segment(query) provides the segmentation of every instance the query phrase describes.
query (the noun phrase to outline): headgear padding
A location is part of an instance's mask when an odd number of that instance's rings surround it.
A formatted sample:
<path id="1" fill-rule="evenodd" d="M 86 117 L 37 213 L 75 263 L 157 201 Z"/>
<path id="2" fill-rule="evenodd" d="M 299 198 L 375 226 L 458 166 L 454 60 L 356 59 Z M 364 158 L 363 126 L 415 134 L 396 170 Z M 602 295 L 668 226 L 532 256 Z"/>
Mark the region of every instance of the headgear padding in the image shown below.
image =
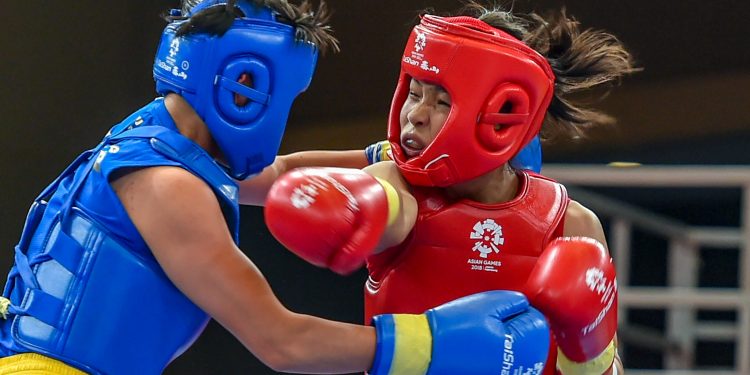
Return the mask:
<path id="1" fill-rule="evenodd" d="M 516 38 L 473 17 L 457 17 L 445 18 L 426 14 L 411 33 L 401 63 L 401 72 L 391 107 L 388 128 L 388 139 L 391 143 L 394 160 L 402 174 L 411 184 L 443 187 L 470 180 L 499 167 L 510 159 L 538 133 L 553 94 L 554 74 L 546 59 Z M 420 155 L 408 160 L 400 145 L 400 112 L 408 95 L 411 78 L 424 82 L 442 86 L 451 97 L 451 108 L 445 123 L 435 138 Z"/>
<path id="2" fill-rule="evenodd" d="M 268 8 L 257 8 L 246 1 L 238 1 L 238 7 L 245 13 L 244 17 L 236 18 L 227 32 L 221 36 L 202 33 L 192 33 L 179 37 L 175 37 L 175 31 L 184 21 L 175 21 L 169 24 L 164 31 L 155 59 L 153 72 L 158 93 L 165 95 L 171 91 L 182 96 L 205 122 L 213 138 L 226 158 L 228 173 L 236 179 L 243 179 L 271 164 L 277 154 L 293 100 L 309 86 L 317 60 L 318 50 L 314 45 L 296 40 L 294 27 L 275 20 L 275 14 Z M 225 1 L 205 0 L 190 12 L 194 13 L 210 6 L 227 6 Z M 248 87 L 237 82 L 242 74 L 251 75 L 253 86 Z M 239 107 L 234 101 L 234 93 L 250 99 L 248 104 Z"/>

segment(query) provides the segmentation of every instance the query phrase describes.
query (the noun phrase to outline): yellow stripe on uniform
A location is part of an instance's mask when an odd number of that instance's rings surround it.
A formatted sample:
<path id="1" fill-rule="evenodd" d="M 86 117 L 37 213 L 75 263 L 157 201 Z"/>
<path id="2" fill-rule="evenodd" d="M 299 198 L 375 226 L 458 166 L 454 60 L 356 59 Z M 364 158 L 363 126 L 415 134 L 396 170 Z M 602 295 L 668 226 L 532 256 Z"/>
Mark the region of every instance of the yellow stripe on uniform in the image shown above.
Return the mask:
<path id="1" fill-rule="evenodd" d="M 395 221 L 400 210 L 400 198 L 395 188 L 387 181 L 381 178 L 375 177 L 380 184 L 383 188 L 386 194 L 388 205 L 388 218 L 387 225 L 391 225 Z"/>
<path id="2" fill-rule="evenodd" d="M 34 353 L 24 353 L 6 357 L 0 359 L 0 375 L 86 375 L 86 373 L 72 367 L 62 362 L 40 354 Z"/>
<path id="3" fill-rule="evenodd" d="M 614 339 L 600 355 L 586 362 L 581 363 L 572 361 L 565 356 L 559 348 L 558 349 L 557 367 L 563 375 L 600 375 L 602 374 L 613 365 L 616 352 L 616 345 L 615 347 Z"/>
<path id="4" fill-rule="evenodd" d="M 408 374 L 413 375 L 426 374 L 431 358 L 432 335 L 425 315 L 396 314 L 393 317 L 396 328 L 395 347 L 393 359 L 389 373 L 389 375 L 397 375 Z"/>

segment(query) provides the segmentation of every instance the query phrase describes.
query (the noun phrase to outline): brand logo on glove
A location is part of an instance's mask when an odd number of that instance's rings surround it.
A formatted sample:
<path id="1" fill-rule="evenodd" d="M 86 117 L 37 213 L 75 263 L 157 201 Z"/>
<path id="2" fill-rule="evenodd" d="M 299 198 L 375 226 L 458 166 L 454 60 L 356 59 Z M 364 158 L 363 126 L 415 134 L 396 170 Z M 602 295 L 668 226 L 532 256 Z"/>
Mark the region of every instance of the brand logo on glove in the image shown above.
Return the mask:
<path id="1" fill-rule="evenodd" d="M 514 337 L 509 334 L 505 334 L 505 339 L 504 343 L 503 354 L 502 369 L 501 374 L 510 374 L 510 371 L 513 367 L 515 362 L 515 358 L 513 350 Z"/>
<path id="2" fill-rule="evenodd" d="M 305 209 L 309 207 L 316 201 L 316 198 L 319 194 L 319 189 L 323 187 L 314 182 L 309 184 L 303 184 L 294 189 L 290 197 L 290 200 L 293 206 L 298 209 Z"/>
<path id="3" fill-rule="evenodd" d="M 586 272 L 586 283 L 590 290 L 601 296 L 600 301 L 602 305 L 606 305 L 617 290 L 616 280 L 608 280 L 604 275 L 603 269 L 595 268 L 589 268 Z"/>
<path id="4" fill-rule="evenodd" d="M 496 266 L 498 267 L 503 264 L 499 261 L 487 260 L 488 256 L 493 253 L 498 254 L 500 251 L 499 246 L 504 245 L 505 241 L 503 236 L 502 227 L 492 219 L 486 219 L 486 220 L 475 223 L 470 234 L 470 239 L 477 240 L 472 247 L 472 251 L 478 251 L 481 259 L 469 259 L 468 262 L 471 266 L 471 270 L 482 270 L 492 272 L 497 272 Z"/>
<path id="5" fill-rule="evenodd" d="M 351 192 L 343 185 L 334 179 L 328 176 L 317 176 L 310 179 L 309 183 L 304 183 L 293 189 L 290 199 L 293 206 L 298 209 L 306 209 L 316 202 L 316 198 L 320 193 L 321 190 L 328 190 L 331 186 L 345 196 L 347 200 L 347 207 L 353 211 L 359 211 L 359 205 Z"/>
<path id="6" fill-rule="evenodd" d="M 602 309 L 595 320 L 582 329 L 582 334 L 585 335 L 593 330 L 599 325 L 611 308 L 616 298 L 617 290 L 617 284 L 616 280 L 609 280 L 604 274 L 603 270 L 596 268 L 589 268 L 585 274 L 586 284 L 590 290 L 600 296 L 600 302 L 602 306 Z"/>
<path id="7" fill-rule="evenodd" d="M 504 342 L 501 375 L 538 375 L 542 373 L 543 367 L 543 363 L 539 362 L 535 363 L 533 367 L 523 368 L 523 365 L 519 368 L 515 368 L 515 360 L 514 347 L 515 338 L 509 334 L 505 334 L 505 338 Z"/>

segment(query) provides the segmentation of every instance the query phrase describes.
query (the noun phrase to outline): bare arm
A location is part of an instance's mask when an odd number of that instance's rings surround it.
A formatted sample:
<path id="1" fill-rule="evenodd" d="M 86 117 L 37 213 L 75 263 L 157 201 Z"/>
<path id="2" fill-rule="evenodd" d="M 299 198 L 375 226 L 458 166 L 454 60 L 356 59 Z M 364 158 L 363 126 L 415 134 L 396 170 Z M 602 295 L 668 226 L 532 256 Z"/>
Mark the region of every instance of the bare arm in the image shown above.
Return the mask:
<path id="1" fill-rule="evenodd" d="M 239 204 L 260 206 L 264 205 L 265 199 L 269 189 L 275 180 L 284 173 L 295 168 L 302 167 L 337 167 L 361 169 L 369 164 L 367 159 L 363 150 L 349 150 L 345 151 L 305 151 L 284 155 L 278 156 L 275 160 L 273 164 L 263 170 L 262 173 L 252 178 L 239 182 Z"/>
<path id="2" fill-rule="evenodd" d="M 409 190 L 409 186 L 396 167 L 395 163 L 391 161 L 383 161 L 364 168 L 364 171 L 375 177 L 387 182 L 395 189 L 396 197 L 389 197 L 389 205 L 391 209 L 396 209 L 395 215 L 395 219 L 386 229 L 378 245 L 375 250 L 375 254 L 381 252 L 388 248 L 395 246 L 404 241 L 414 227 L 417 218 L 418 208 L 416 200 Z M 392 199 L 398 200 L 396 204 L 391 203 Z"/>
<path id="3" fill-rule="evenodd" d="M 262 361 L 277 371 L 319 373 L 364 371 L 370 367 L 374 355 L 375 335 L 373 328 L 330 321 L 289 311 L 277 299 L 259 270 L 235 245 L 228 230 L 216 197 L 205 183 L 185 170 L 173 167 L 155 167 L 135 171 L 117 179 L 112 184 L 129 215 L 171 281 L 187 296 L 225 327 Z"/>
<path id="4" fill-rule="evenodd" d="M 597 240 L 607 247 L 605 235 L 600 221 L 596 215 L 592 211 L 575 201 L 571 200 L 565 215 L 564 236 L 570 237 L 579 236 L 583 236 L 593 238 Z M 620 375 L 624 374 L 624 368 L 618 352 L 615 352 L 615 367 Z M 615 343 L 617 343 L 617 335 L 614 336 Z"/>

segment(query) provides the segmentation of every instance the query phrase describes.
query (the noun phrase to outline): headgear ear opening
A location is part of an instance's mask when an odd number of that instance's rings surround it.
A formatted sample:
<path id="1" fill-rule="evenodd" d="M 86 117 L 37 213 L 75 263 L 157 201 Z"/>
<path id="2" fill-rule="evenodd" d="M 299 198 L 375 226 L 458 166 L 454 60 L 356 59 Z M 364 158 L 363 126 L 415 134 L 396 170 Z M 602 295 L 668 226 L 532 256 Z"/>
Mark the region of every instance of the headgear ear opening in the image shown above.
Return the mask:
<path id="1" fill-rule="evenodd" d="M 509 137 L 523 137 L 526 129 L 524 125 L 528 123 L 530 99 L 528 95 L 521 86 L 513 83 L 503 83 L 489 97 L 483 113 L 479 117 L 476 130 L 476 135 L 480 145 L 490 152 L 501 152 L 511 144 Z M 518 129 L 509 129 L 516 126 Z"/>
<path id="2" fill-rule="evenodd" d="M 257 59 L 248 58 L 240 60 L 236 60 L 228 64 L 221 75 L 215 78 L 221 82 L 214 89 L 218 91 L 216 104 L 221 114 L 240 126 L 248 124 L 257 118 L 268 105 L 270 99 L 270 74 L 267 67 Z M 253 83 L 252 87 L 239 83 L 234 77 L 239 77 L 243 74 L 248 74 L 251 78 Z M 235 93 L 250 100 L 246 105 L 236 105 L 234 98 Z"/>

